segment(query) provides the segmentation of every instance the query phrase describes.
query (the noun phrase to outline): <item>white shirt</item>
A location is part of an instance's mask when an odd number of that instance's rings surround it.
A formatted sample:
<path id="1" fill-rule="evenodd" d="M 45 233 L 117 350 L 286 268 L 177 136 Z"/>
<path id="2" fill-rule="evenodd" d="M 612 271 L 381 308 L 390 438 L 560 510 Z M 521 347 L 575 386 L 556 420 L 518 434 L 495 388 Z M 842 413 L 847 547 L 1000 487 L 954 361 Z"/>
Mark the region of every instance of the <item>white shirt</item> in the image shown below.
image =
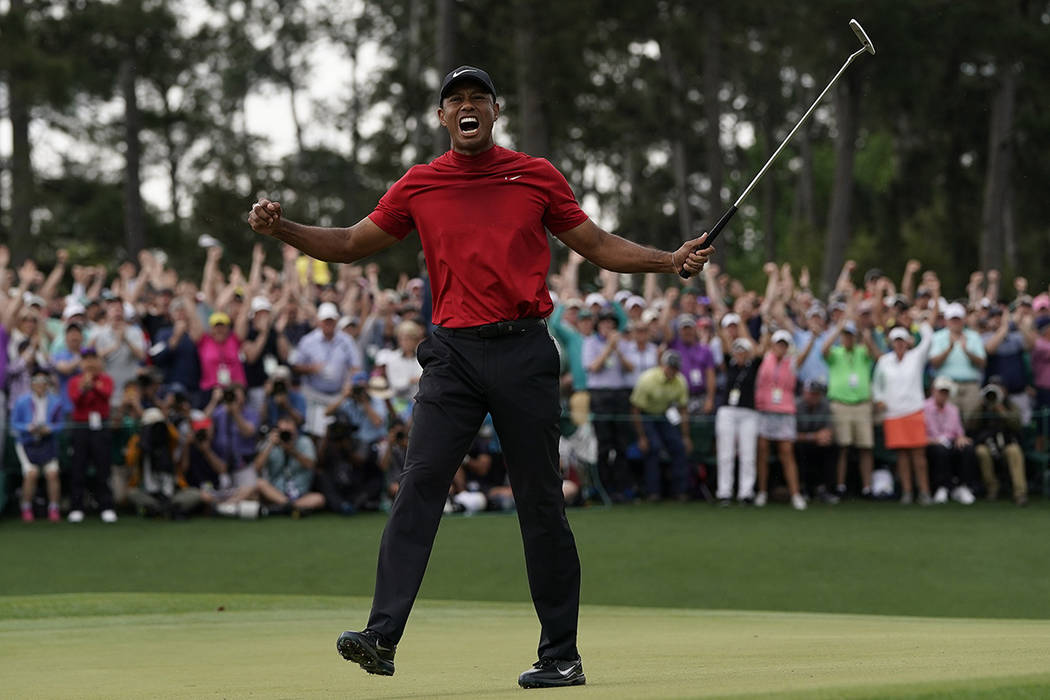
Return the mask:
<path id="1" fill-rule="evenodd" d="M 876 364 L 872 384 L 873 400 L 886 404 L 885 418 L 897 418 L 910 415 L 923 410 L 925 395 L 923 383 L 923 377 L 933 334 L 932 326 L 924 322 L 920 328 L 922 339 L 918 345 L 906 352 L 903 358 L 898 359 L 897 354 L 892 351 L 880 357 Z"/>
<path id="2" fill-rule="evenodd" d="M 378 352 L 375 358 L 375 365 L 384 367 L 388 382 L 396 397 L 404 399 L 412 399 L 415 395 L 418 385 L 418 379 L 422 373 L 422 368 L 414 354 L 409 357 L 405 357 L 400 349 L 383 349 Z"/>

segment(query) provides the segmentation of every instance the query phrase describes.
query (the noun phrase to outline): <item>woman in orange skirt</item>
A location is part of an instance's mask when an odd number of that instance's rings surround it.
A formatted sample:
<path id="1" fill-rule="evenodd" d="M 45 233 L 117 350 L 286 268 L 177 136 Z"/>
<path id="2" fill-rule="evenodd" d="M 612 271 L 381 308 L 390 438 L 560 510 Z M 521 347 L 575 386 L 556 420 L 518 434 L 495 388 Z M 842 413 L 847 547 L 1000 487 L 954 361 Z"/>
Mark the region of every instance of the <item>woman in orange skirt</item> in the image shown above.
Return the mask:
<path id="1" fill-rule="evenodd" d="M 896 451 L 898 473 L 901 483 L 901 503 L 908 504 L 913 503 L 913 481 L 918 490 L 918 502 L 923 505 L 931 504 L 927 462 L 925 454 L 927 436 L 923 408 L 924 399 L 923 376 L 932 335 L 932 327 L 925 320 L 919 329 L 923 340 L 912 349 L 913 336 L 907 328 L 897 326 L 887 334 L 893 350 L 879 358 L 874 371 L 872 390 L 877 408 L 884 412 L 884 435 L 886 447 Z"/>

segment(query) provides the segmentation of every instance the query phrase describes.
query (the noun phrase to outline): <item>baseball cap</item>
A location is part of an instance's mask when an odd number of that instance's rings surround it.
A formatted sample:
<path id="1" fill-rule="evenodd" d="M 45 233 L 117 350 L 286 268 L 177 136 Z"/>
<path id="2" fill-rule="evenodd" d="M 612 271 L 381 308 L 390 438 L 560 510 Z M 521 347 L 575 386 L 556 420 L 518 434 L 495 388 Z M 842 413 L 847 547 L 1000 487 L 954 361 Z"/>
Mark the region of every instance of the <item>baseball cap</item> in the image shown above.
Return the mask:
<path id="1" fill-rule="evenodd" d="M 91 357 L 98 357 L 97 350 L 93 347 L 85 347 L 81 349 L 80 354 L 82 358 Z"/>
<path id="2" fill-rule="evenodd" d="M 965 307 L 961 304 L 957 302 L 949 303 L 944 311 L 944 317 L 947 319 L 961 319 L 965 317 L 966 313 Z"/>
<path id="3" fill-rule="evenodd" d="M 721 326 L 724 328 L 730 325 L 735 324 L 741 324 L 741 319 L 739 315 L 735 313 L 728 313 L 723 316 L 721 322 Z"/>
<path id="4" fill-rule="evenodd" d="M 1037 311 L 1041 310 L 1050 309 L 1050 295 L 1043 293 L 1035 297 L 1032 304 L 1033 309 Z"/>
<path id="5" fill-rule="evenodd" d="M 681 364 L 681 357 L 679 353 L 673 350 L 665 350 L 661 357 L 661 364 L 676 368 L 680 368 Z"/>
<path id="6" fill-rule="evenodd" d="M 341 315 L 336 305 L 330 302 L 324 302 L 318 307 L 317 316 L 318 321 L 333 320 L 338 320 L 341 316 Z"/>
<path id="7" fill-rule="evenodd" d="M 632 296 L 627 299 L 624 307 L 628 310 L 638 307 L 644 308 L 646 305 L 644 298 L 640 296 Z"/>
<path id="8" fill-rule="evenodd" d="M 367 386 L 369 379 L 369 373 L 362 371 L 355 373 L 352 377 L 352 384 L 356 386 Z"/>
<path id="9" fill-rule="evenodd" d="M 74 316 L 85 314 L 86 310 L 82 304 L 78 303 L 71 303 L 66 305 L 63 311 L 62 316 L 63 321 L 67 321 Z"/>
<path id="10" fill-rule="evenodd" d="M 603 306 L 606 304 L 606 300 L 604 296 L 598 293 L 591 293 L 585 298 L 584 305 L 588 307 L 595 305 Z"/>
<path id="11" fill-rule="evenodd" d="M 697 321 L 696 317 L 690 314 L 682 314 L 677 317 L 677 323 L 679 328 L 683 328 L 689 326 L 695 326 Z"/>
<path id="12" fill-rule="evenodd" d="M 574 297 L 566 300 L 563 305 L 567 308 L 574 308 L 578 309 L 583 306 L 583 302 L 579 299 Z"/>
<path id="13" fill-rule="evenodd" d="M 231 325 L 231 319 L 227 313 L 220 311 L 215 311 L 209 317 L 209 326 L 221 325 Z"/>
<path id="14" fill-rule="evenodd" d="M 815 316 L 823 319 L 826 318 L 826 314 L 822 306 L 815 304 L 810 306 L 807 310 L 805 315 L 807 319 Z"/>
<path id="15" fill-rule="evenodd" d="M 209 428 L 212 424 L 211 418 L 209 418 L 202 410 L 193 410 L 190 415 L 191 429 L 195 431 Z"/>
<path id="16" fill-rule="evenodd" d="M 144 411 L 141 418 L 141 425 L 148 426 L 164 422 L 165 418 L 163 411 L 159 408 L 155 407 L 151 407 Z"/>
<path id="17" fill-rule="evenodd" d="M 949 378 L 945 376 L 940 376 L 935 378 L 932 385 L 933 391 L 945 390 L 951 392 L 954 388 L 954 382 Z"/>
<path id="18" fill-rule="evenodd" d="M 912 336 L 908 330 L 901 326 L 897 326 L 890 330 L 888 336 L 890 341 L 899 340 L 912 341 Z"/>
<path id="19" fill-rule="evenodd" d="M 627 300 L 633 296 L 633 293 L 629 290 L 620 290 L 615 293 L 613 298 L 617 303 L 624 304 Z"/>
<path id="20" fill-rule="evenodd" d="M 825 392 L 827 388 L 823 380 L 816 378 L 812 378 L 805 381 L 802 388 L 806 391 L 821 393 Z"/>
<path id="21" fill-rule="evenodd" d="M 252 315 L 260 311 L 272 311 L 272 305 L 269 299 L 264 296 L 254 296 L 250 303 L 250 310 Z"/>
<path id="22" fill-rule="evenodd" d="M 445 77 L 442 83 L 439 93 L 439 107 L 455 83 L 467 80 L 472 80 L 483 85 L 495 99 L 496 91 L 492 81 L 488 73 L 482 69 L 472 66 L 464 65 L 450 71 Z"/>
<path id="23" fill-rule="evenodd" d="M 791 333 L 784 329 L 780 329 L 773 333 L 772 338 L 771 337 L 773 343 L 782 342 L 788 345 L 791 345 L 793 340 Z"/>
<path id="24" fill-rule="evenodd" d="M 735 352 L 739 351 L 746 352 L 751 352 L 753 345 L 750 339 L 745 337 L 741 337 L 734 340 L 731 345 L 731 351 Z"/>
<path id="25" fill-rule="evenodd" d="M 857 335 L 857 329 L 856 324 L 852 321 L 847 321 L 843 326 L 843 331 L 852 335 Z"/>

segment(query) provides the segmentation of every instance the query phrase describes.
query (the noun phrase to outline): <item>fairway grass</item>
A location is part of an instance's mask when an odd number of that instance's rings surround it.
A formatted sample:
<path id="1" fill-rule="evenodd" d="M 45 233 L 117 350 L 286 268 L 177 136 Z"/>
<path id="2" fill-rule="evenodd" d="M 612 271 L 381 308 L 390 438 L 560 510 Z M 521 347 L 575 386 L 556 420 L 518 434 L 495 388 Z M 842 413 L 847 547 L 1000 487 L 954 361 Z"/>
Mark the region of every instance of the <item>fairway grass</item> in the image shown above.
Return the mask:
<path id="1" fill-rule="evenodd" d="M 520 604 L 423 600 L 418 603 L 397 656 L 397 674 L 392 678 L 373 677 L 340 659 L 333 644 L 344 627 L 358 625 L 367 616 L 368 600 L 358 597 L 254 596 L 248 595 L 72 594 L 0 598 L 0 665 L 4 698 L 360 698 L 522 697 L 515 678 L 532 661 L 539 629 L 531 606 Z M 588 680 L 586 687 L 557 691 L 558 697 L 663 698 L 739 696 L 808 698 L 871 697 L 946 698 L 1045 697 L 1050 687 L 1050 621 L 903 617 L 846 614 L 747 612 L 601 606 L 582 607 L 580 644 Z"/>

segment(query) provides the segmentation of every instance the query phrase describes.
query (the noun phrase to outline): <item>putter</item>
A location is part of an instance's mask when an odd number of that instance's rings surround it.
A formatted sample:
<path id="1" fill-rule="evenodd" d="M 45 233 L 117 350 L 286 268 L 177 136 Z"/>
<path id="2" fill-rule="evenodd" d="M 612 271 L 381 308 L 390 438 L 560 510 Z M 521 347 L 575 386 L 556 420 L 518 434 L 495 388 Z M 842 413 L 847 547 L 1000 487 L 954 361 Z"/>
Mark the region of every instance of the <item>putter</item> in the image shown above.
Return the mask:
<path id="1" fill-rule="evenodd" d="M 717 237 L 721 231 L 735 214 L 742 202 L 755 186 L 790 140 L 814 110 L 818 104 L 856 57 L 865 52 L 875 55 L 875 49 L 872 41 L 856 19 L 851 19 L 849 25 L 863 46 L 852 53 L 787 136 L 738 198 L 723 214 L 710 231 L 703 246 L 709 246 Z M 683 269 L 679 274 L 684 279 L 689 279 L 692 275 Z"/>

